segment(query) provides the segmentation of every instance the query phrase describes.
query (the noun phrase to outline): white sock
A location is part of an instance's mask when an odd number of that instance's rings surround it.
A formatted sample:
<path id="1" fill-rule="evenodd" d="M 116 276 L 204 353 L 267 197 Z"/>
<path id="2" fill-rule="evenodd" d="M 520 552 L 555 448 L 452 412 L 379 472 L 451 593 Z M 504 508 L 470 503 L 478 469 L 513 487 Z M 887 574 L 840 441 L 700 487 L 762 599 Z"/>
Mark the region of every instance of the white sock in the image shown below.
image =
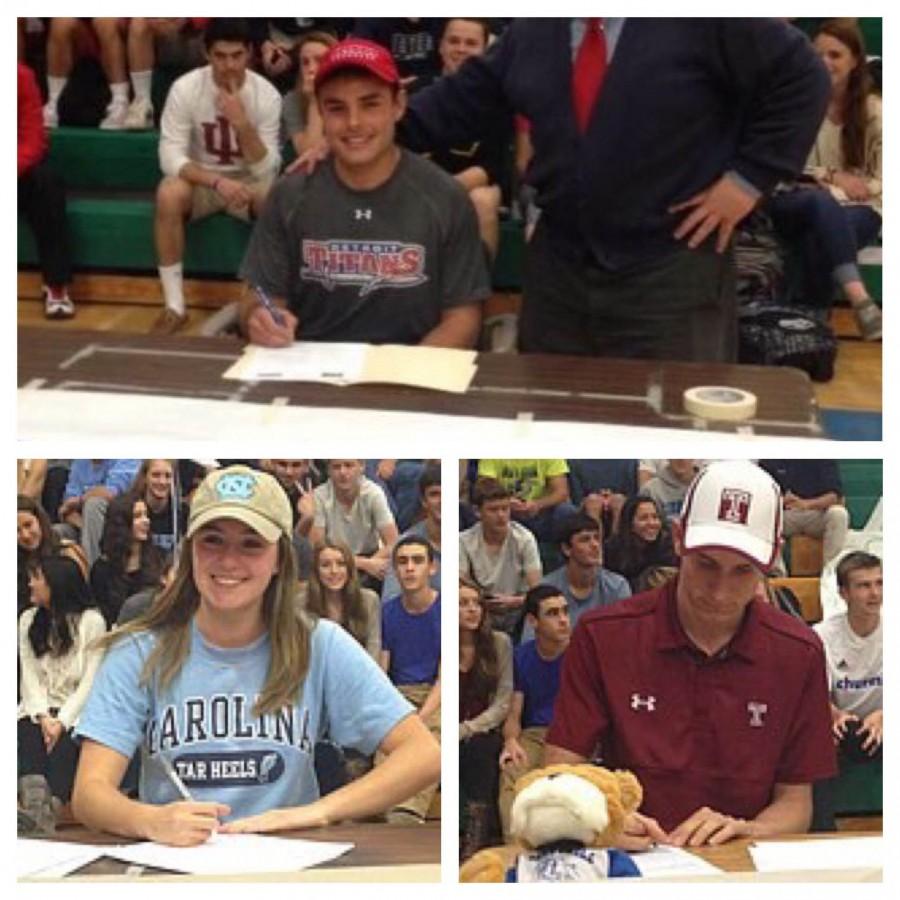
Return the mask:
<path id="1" fill-rule="evenodd" d="M 131 71 L 130 76 L 135 100 L 142 99 L 149 102 L 151 98 L 152 74 L 152 69 L 143 71 Z"/>
<path id="2" fill-rule="evenodd" d="M 66 85 L 68 80 L 68 76 L 59 77 L 47 76 L 48 92 L 48 104 L 56 106 L 59 98 Z"/>
<path id="3" fill-rule="evenodd" d="M 181 262 L 168 266 L 158 266 L 165 302 L 165 306 L 180 315 L 185 315 L 185 302 L 183 294 L 183 266 Z"/>
<path id="4" fill-rule="evenodd" d="M 119 83 L 110 84 L 111 96 L 111 105 L 118 104 L 128 105 L 129 87 L 128 81 Z"/>

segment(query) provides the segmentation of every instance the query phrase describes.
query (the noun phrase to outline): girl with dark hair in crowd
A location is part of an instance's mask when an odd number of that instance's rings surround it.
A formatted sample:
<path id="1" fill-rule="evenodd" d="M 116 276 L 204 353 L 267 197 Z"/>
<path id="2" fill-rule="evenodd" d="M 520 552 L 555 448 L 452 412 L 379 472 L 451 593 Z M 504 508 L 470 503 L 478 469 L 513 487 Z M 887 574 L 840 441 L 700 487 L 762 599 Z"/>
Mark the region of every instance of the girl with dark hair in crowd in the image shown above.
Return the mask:
<path id="1" fill-rule="evenodd" d="M 773 195 L 767 207 L 780 234 L 800 243 L 806 301 L 812 305 L 829 308 L 837 285 L 850 304 L 863 338 L 878 341 L 882 334 L 882 312 L 869 295 L 857 266 L 857 252 L 877 239 L 882 224 L 882 101 L 875 91 L 869 72 L 863 37 L 854 19 L 831 19 L 821 25 L 812 41 L 830 76 L 832 88 L 829 106 L 807 162 L 806 173 L 815 180 L 812 190 L 807 186 Z"/>
<path id="2" fill-rule="evenodd" d="M 145 502 L 150 523 L 150 538 L 163 555 L 173 553 L 186 528 L 188 509 L 187 504 L 182 502 L 179 494 L 176 476 L 176 464 L 174 460 L 164 459 L 144 459 L 128 492 L 136 498 Z"/>
<path id="3" fill-rule="evenodd" d="M 18 710 L 18 748 L 19 800 L 27 830 L 43 833 L 53 833 L 58 809 L 71 798 L 79 752 L 71 733 L 89 693 L 92 681 L 102 656 L 94 642 L 106 632 L 106 624 L 96 608 L 79 566 L 71 559 L 55 554 L 38 559 L 30 569 L 31 608 L 23 613 L 19 621 L 19 654 L 21 669 L 21 699 Z"/>
<path id="4" fill-rule="evenodd" d="M 353 636 L 366 650 L 373 660 L 378 661 L 381 648 L 381 621 L 379 597 L 373 590 L 361 587 L 352 551 L 345 543 L 326 539 L 314 548 L 310 578 L 306 588 L 305 602 L 307 610 L 319 617 L 329 619 L 339 624 Z"/>
<path id="5" fill-rule="evenodd" d="M 146 502 L 130 492 L 111 501 L 108 508 L 101 544 L 102 555 L 92 567 L 90 579 L 92 589 L 109 627 L 116 623 L 121 608 L 127 598 L 150 586 L 159 586 L 163 568 L 163 556 L 150 538 L 150 521 Z"/>
<path id="6" fill-rule="evenodd" d="M 507 715 L 513 686 L 512 647 L 509 637 L 504 633 L 492 630 L 484 592 L 472 581 L 461 576 L 459 590 L 459 736 L 460 756 L 459 767 L 460 789 L 464 803 L 461 812 L 460 859 L 464 860 L 481 848 L 489 844 L 498 832 L 497 797 L 499 778 L 498 760 L 503 743 L 500 729 Z"/>
<path id="7" fill-rule="evenodd" d="M 647 569 L 653 567 L 674 567 L 679 564 L 674 551 L 671 534 L 663 512 L 655 500 L 644 496 L 632 496 L 623 505 L 616 529 L 604 546 L 604 567 L 625 576 L 634 592 L 641 582 L 640 576 Z"/>
<path id="8" fill-rule="evenodd" d="M 39 502 L 21 493 L 17 499 L 17 541 L 18 611 L 19 615 L 31 605 L 31 590 L 29 584 L 29 565 L 41 559 L 52 555 L 59 554 L 72 558 L 80 567 L 83 575 L 87 577 L 87 564 L 80 546 L 72 541 L 60 539 L 53 528 L 48 515 Z"/>

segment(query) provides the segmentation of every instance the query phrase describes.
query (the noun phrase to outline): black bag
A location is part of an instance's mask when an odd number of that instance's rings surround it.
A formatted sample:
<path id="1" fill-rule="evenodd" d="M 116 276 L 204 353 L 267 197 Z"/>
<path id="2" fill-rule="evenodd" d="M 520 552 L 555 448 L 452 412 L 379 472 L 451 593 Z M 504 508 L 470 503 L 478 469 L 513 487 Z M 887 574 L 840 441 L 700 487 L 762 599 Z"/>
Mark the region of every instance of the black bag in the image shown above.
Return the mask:
<path id="1" fill-rule="evenodd" d="M 60 125 L 66 126 L 96 128 L 104 117 L 111 98 L 111 92 L 104 73 L 99 61 L 91 57 L 81 57 L 75 64 L 58 102 L 58 114 Z"/>
<path id="2" fill-rule="evenodd" d="M 830 327 L 802 308 L 752 303 L 741 307 L 738 312 L 739 362 L 750 364 L 792 366 L 807 372 L 814 381 L 828 382 L 833 376 L 838 344 Z"/>

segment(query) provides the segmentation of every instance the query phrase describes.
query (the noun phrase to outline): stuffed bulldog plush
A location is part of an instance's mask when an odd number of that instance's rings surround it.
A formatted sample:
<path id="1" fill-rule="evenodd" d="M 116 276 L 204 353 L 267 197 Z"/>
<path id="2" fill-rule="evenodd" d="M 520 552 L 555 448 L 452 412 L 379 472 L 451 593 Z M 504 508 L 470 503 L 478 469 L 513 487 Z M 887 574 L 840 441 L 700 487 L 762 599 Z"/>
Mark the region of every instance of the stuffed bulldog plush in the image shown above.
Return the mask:
<path id="1" fill-rule="evenodd" d="M 516 845 L 484 849 L 463 864 L 460 871 L 460 882 L 548 882 L 595 881 L 613 877 L 633 877 L 641 874 L 627 853 L 611 848 L 623 830 L 625 818 L 639 807 L 643 790 L 631 772 L 610 770 L 590 765 L 556 765 L 530 772 L 518 780 L 515 787 L 516 796 L 511 809 L 510 833 Z"/>

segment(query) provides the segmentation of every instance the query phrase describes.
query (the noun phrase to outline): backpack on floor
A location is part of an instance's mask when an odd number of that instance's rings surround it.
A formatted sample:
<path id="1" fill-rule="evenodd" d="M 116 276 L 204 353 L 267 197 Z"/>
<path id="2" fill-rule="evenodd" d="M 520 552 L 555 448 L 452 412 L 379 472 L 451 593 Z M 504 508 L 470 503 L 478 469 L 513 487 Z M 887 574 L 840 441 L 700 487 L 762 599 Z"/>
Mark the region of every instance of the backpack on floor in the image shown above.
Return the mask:
<path id="1" fill-rule="evenodd" d="M 739 362 L 748 364 L 793 366 L 806 372 L 814 381 L 825 382 L 833 377 L 838 344 L 830 327 L 802 308 L 753 303 L 740 307 L 738 312 Z"/>

